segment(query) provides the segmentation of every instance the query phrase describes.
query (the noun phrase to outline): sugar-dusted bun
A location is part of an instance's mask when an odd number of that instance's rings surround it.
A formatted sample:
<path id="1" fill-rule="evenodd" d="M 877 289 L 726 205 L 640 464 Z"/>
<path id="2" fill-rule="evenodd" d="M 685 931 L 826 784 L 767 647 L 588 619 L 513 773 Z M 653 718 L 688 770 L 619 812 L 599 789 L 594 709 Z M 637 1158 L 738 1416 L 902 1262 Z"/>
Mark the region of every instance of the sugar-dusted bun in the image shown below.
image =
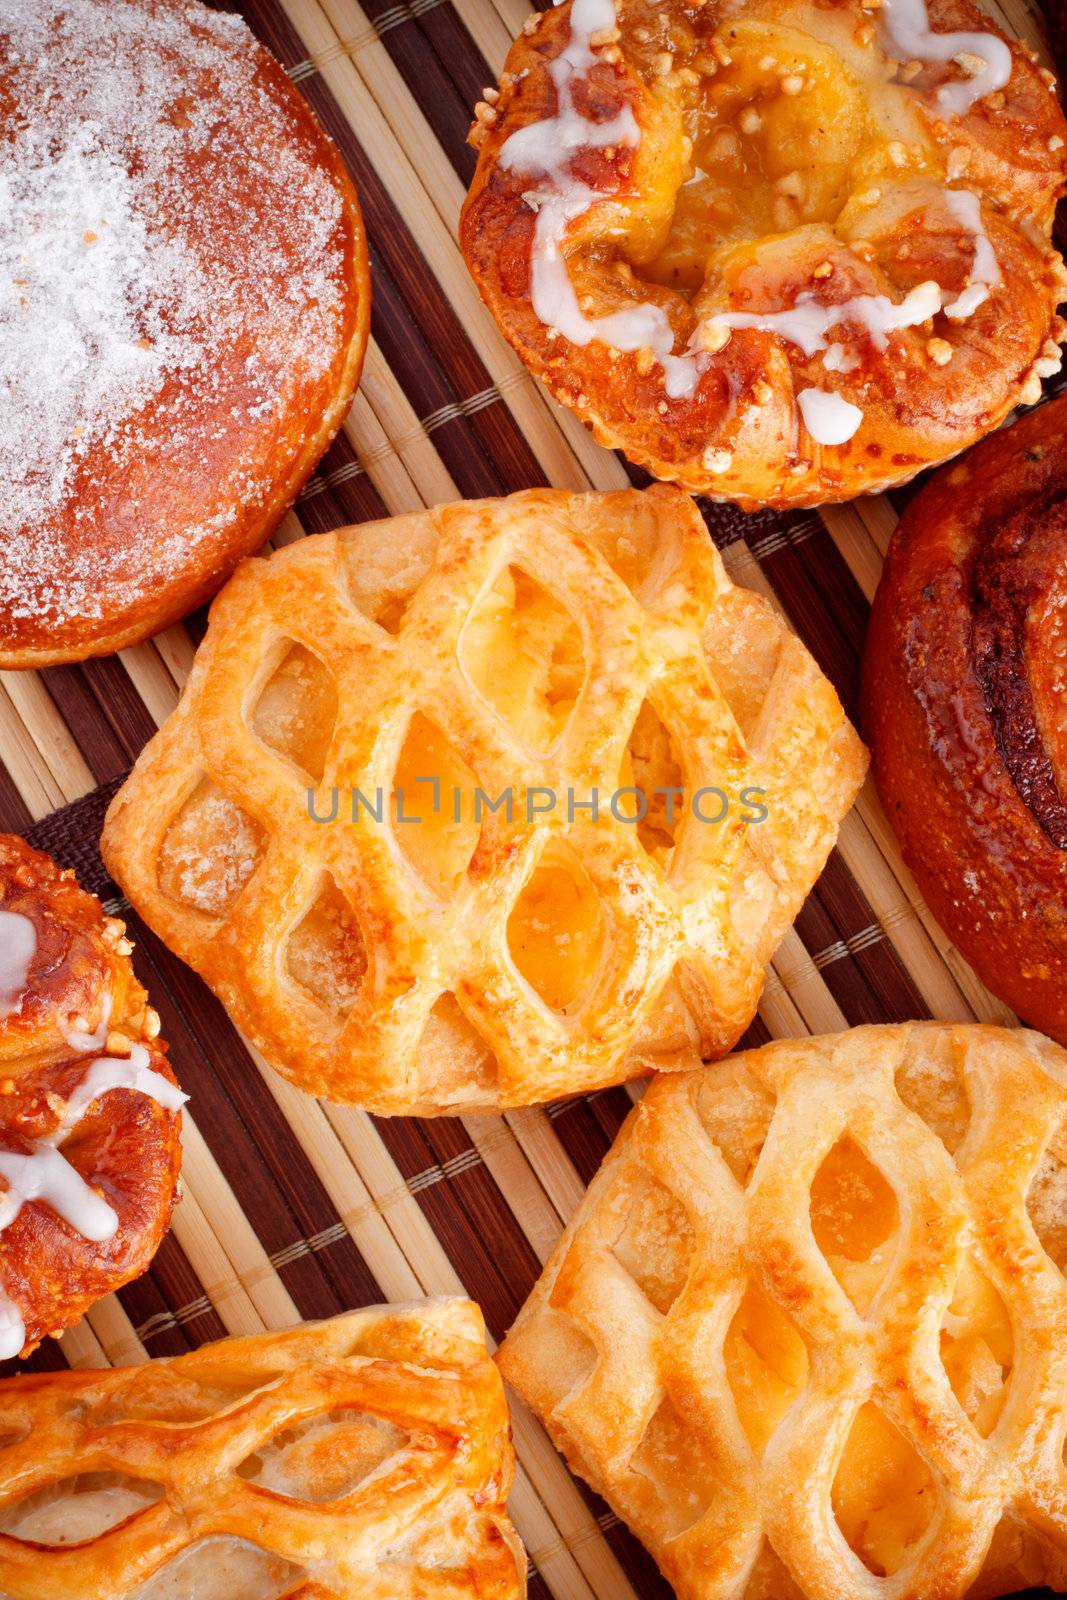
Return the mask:
<path id="1" fill-rule="evenodd" d="M 0 1358 L 29 1353 L 47 1333 L 57 1334 L 77 1320 L 91 1304 L 145 1270 L 168 1226 L 175 1199 L 180 1158 L 180 1094 L 167 1061 L 157 1017 L 133 972 L 124 927 L 50 859 L 12 835 L 0 835 Z"/>
<path id="2" fill-rule="evenodd" d="M 357 383 L 369 322 L 369 270 L 358 202 L 339 155 L 284 72 L 239 19 L 186 0 L 23 0 L 0 8 L 0 345 L 0 667 L 31 667 L 113 651 L 160 629 L 213 593 L 239 558 L 262 544 L 335 434 Z"/>
<path id="3" fill-rule="evenodd" d="M 502 330 L 535 373 L 608 444 L 664 479 L 746 506 L 812 504 L 881 489 L 960 451 L 995 426 L 1060 364 L 1062 263 L 1049 244 L 1054 205 L 1064 181 L 1067 129 L 1050 80 L 1023 45 L 1008 44 L 970 0 L 929 0 L 929 8 L 848 0 L 573 0 L 530 20 L 513 46 L 494 101 L 479 106 L 472 137 L 480 156 L 460 228 L 467 261 Z M 932 31 L 908 30 L 912 10 Z"/>
<path id="4" fill-rule="evenodd" d="M 1067 1045 L 1067 458 L 1067 396 L 1040 407 L 938 474 L 912 502 L 896 531 L 872 615 L 865 665 L 865 723 L 882 801 L 930 907 L 987 985 L 1028 1021 Z"/>

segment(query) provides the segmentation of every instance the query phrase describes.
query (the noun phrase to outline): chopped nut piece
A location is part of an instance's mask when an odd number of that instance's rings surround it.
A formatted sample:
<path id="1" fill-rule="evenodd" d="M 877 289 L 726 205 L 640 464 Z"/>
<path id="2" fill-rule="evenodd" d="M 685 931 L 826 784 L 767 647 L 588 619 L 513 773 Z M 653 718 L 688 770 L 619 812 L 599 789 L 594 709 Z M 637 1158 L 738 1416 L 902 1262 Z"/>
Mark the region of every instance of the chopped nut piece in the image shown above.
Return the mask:
<path id="1" fill-rule="evenodd" d="M 706 469 L 716 475 L 721 474 L 729 470 L 732 465 L 733 459 L 732 453 L 723 449 L 709 447 L 703 454 L 703 463 Z"/>
<path id="2" fill-rule="evenodd" d="M 818 279 L 824 279 L 832 275 L 834 269 L 834 265 L 830 260 L 825 260 L 816 265 L 812 273 L 813 278 Z"/>
<path id="3" fill-rule="evenodd" d="M 762 118 L 756 109 L 750 106 L 745 108 L 738 120 L 739 125 L 743 133 L 752 136 L 762 128 Z"/>
<path id="4" fill-rule="evenodd" d="M 719 353 L 731 340 L 731 329 L 724 323 L 711 320 L 700 323 L 696 333 L 695 342 L 700 349 L 711 354 Z"/>
<path id="5" fill-rule="evenodd" d="M 790 74 L 782 78 L 781 83 L 782 92 L 789 97 L 794 97 L 800 94 L 804 87 L 804 79 L 796 74 Z"/>
<path id="6" fill-rule="evenodd" d="M 935 365 L 944 366 L 950 362 L 953 356 L 953 346 L 947 341 L 939 336 L 927 340 L 926 351 L 928 356 Z"/>

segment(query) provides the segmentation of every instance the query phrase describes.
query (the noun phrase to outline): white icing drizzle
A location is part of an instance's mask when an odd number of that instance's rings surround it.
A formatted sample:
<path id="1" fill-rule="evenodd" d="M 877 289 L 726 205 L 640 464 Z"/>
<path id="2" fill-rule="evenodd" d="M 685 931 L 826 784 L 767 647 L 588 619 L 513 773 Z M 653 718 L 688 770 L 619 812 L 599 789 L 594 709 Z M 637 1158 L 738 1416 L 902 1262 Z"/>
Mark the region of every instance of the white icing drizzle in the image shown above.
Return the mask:
<path id="1" fill-rule="evenodd" d="M 862 409 L 846 401 L 838 394 L 809 387 L 797 393 L 797 403 L 805 428 L 816 443 L 825 446 L 841 445 L 851 439 L 861 424 L 864 414 Z"/>
<path id="2" fill-rule="evenodd" d="M 577 150 L 638 146 L 641 133 L 628 105 L 609 121 L 596 123 L 583 116 L 574 103 L 574 82 L 586 76 L 597 58 L 590 43 L 590 35 L 616 26 L 614 0 L 573 0 L 569 43 L 548 69 L 558 95 L 555 115 L 515 131 L 502 146 L 499 159 L 502 168 L 520 170 L 547 181 L 525 198 L 537 213 L 531 257 L 531 303 L 540 321 L 579 347 L 596 340 L 626 352 L 650 349 L 663 369 L 667 395 L 677 399 L 691 395 L 708 363 L 700 354 L 673 355 L 674 333 L 664 309 L 651 303 L 638 304 L 592 320 L 583 313 L 571 282 L 562 248 L 569 224 L 588 211 L 598 198 L 597 192 L 570 176 L 570 159 Z"/>
<path id="3" fill-rule="evenodd" d="M 774 312 L 724 311 L 701 321 L 682 354 L 673 354 L 674 332 L 665 310 L 652 302 L 638 303 L 596 319 L 583 313 L 570 278 L 563 247 L 569 225 L 597 203 L 598 193 L 570 175 L 570 161 L 578 150 L 638 146 L 641 133 L 628 105 L 609 121 L 597 123 L 586 118 L 575 105 L 574 86 L 596 62 L 591 36 L 612 31 L 618 21 L 614 0 L 572 0 L 569 43 L 547 68 L 558 95 L 555 115 L 515 130 L 500 149 L 499 165 L 543 180 L 523 197 L 537 215 L 531 252 L 531 305 L 538 318 L 547 327 L 581 348 L 596 340 L 623 352 L 650 351 L 663 369 L 665 393 L 672 399 L 690 398 L 710 363 L 701 341 L 706 329 L 756 329 L 780 335 L 810 357 L 824 351 L 827 370 L 846 373 L 859 364 L 851 351 L 827 338 L 830 330 L 848 322 L 860 323 L 877 349 L 886 350 L 890 333 L 923 323 L 942 310 L 955 321 L 967 318 L 987 299 L 990 286 L 1000 281 L 1000 267 L 982 224 L 979 199 L 971 191 L 945 190 L 948 208 L 974 239 L 974 260 L 966 287 L 948 304 L 941 286 L 932 279 L 915 286 L 898 305 L 885 294 L 862 294 L 835 305 L 822 305 L 810 291 L 799 295 L 794 307 Z M 986 66 L 965 84 L 947 85 L 941 94 L 963 91 L 970 96 L 966 104 L 1006 82 L 1012 67 L 1010 51 L 991 34 L 931 34 L 924 0 L 884 0 L 893 48 L 908 46 L 906 59 L 946 60 L 969 51 Z M 842 443 L 854 436 L 864 412 L 837 396 L 811 387 L 799 396 L 804 423 L 816 443 Z"/>
<path id="4" fill-rule="evenodd" d="M 949 318 L 956 321 L 965 320 L 989 298 L 989 288 L 1001 282 L 1002 274 L 993 246 L 982 226 L 980 201 L 977 196 L 970 190 L 946 190 L 945 200 L 954 217 L 973 236 L 974 256 L 967 284 L 956 299 L 941 308 Z"/>
<path id="5" fill-rule="evenodd" d="M 0 911 L 0 1019 L 21 1009 L 22 996 L 26 986 L 29 968 L 37 949 L 36 927 L 30 918 L 16 912 Z"/>
<path id="6" fill-rule="evenodd" d="M 810 290 L 800 294 L 793 308 L 774 312 L 719 312 L 707 320 L 711 326 L 732 329 L 755 329 L 776 334 L 799 347 L 808 358 L 829 348 L 829 330 L 847 322 L 861 322 L 878 350 L 887 348 L 889 333 L 922 323 L 941 309 L 941 289 L 933 280 L 916 285 L 899 305 L 884 295 L 859 295 L 838 304 L 821 304 Z"/>
<path id="7" fill-rule="evenodd" d="M 60 1146 L 80 1123 L 93 1102 L 115 1089 L 127 1089 L 144 1095 L 171 1112 L 178 1112 L 188 1097 L 153 1067 L 147 1047 L 133 1042 L 129 1058 L 103 1056 L 92 1062 L 66 1103 L 55 1130 L 27 1154 L 0 1149 L 0 1174 L 9 1186 L 0 1196 L 0 1233 L 10 1226 L 26 1203 L 44 1202 L 88 1241 L 103 1242 L 113 1237 L 118 1227 L 118 1216 L 112 1206 L 92 1189 L 63 1155 Z M 25 1342 L 25 1327 L 20 1309 L 0 1292 L 0 1360 L 17 1355 Z M 93 1035 L 72 1029 L 65 1035 L 75 1049 L 88 1040 L 90 1049 L 100 1047 L 111 1011 L 110 996 L 105 996 L 102 1022 Z"/>
<path id="8" fill-rule="evenodd" d="M 980 65 L 965 79 L 944 84 L 937 92 L 937 101 L 941 109 L 956 116 L 963 116 L 977 100 L 1003 88 L 1011 77 L 1013 66 L 1011 51 L 1004 41 L 987 32 L 934 33 L 931 29 L 926 0 L 884 0 L 882 7 L 886 38 L 891 53 L 897 60 L 942 63 L 972 56 Z M 965 58 L 962 63 L 967 71 L 969 64 Z"/>

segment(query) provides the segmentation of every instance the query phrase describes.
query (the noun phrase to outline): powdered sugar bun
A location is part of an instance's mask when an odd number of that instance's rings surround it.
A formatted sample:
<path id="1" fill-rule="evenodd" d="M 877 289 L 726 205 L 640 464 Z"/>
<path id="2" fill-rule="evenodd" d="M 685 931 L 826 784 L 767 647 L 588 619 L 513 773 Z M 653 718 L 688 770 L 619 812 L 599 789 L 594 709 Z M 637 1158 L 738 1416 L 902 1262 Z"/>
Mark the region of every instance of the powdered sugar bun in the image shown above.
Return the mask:
<path id="1" fill-rule="evenodd" d="M 237 18 L 180 0 L 0 0 L 0 655 L 0 665 L 31 666 L 111 651 L 154 632 L 209 595 L 237 561 L 265 538 L 335 433 L 357 382 L 367 335 L 370 279 L 357 199 L 337 153 L 280 67 Z"/>

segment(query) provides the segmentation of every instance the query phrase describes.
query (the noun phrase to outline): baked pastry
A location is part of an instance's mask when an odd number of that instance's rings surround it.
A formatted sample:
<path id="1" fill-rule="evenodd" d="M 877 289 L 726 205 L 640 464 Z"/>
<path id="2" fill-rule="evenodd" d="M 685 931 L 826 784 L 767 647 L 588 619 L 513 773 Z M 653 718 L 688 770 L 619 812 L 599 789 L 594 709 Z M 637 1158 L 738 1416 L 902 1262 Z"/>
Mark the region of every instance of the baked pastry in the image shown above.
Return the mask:
<path id="1" fill-rule="evenodd" d="M 909 1024 L 771 1044 L 692 1075 L 657 1079 L 626 1124 L 498 1356 L 504 1376 L 533 1407 L 571 1463 L 636 1531 L 683 1600 L 872 1600 L 881 1594 L 943 1600 L 1004 1595 L 1034 1585 L 1067 1586 L 1067 1505 L 1062 1454 L 1067 1398 L 1067 1209 L 1067 1054 L 1038 1035 L 977 1026 Z"/>
<path id="2" fill-rule="evenodd" d="M 453 505 L 311 538 L 241 568 L 219 599 L 179 707 L 145 750 L 108 812 L 102 846 L 110 871 L 157 934 L 204 977 L 271 1062 L 302 1088 L 382 1113 L 434 1114 L 528 1104 L 690 1064 L 729 1049 L 755 1013 L 766 963 L 818 874 L 865 772 L 866 754 L 813 660 L 763 600 L 732 585 L 689 497 L 660 488 L 583 496 L 548 490 Z"/>
<path id="3" fill-rule="evenodd" d="M 180 1161 L 180 1107 L 184 1100 L 168 1065 L 157 1016 L 133 973 L 123 922 L 103 915 L 99 901 L 79 887 L 72 875 L 13 835 L 0 835 L 0 1359 L 30 1353 L 47 1333 L 57 1336 L 97 1300 L 145 1271 L 168 1226 L 175 1199 Z"/>
<path id="4" fill-rule="evenodd" d="M 865 659 L 864 711 L 880 794 L 908 862 L 932 911 L 988 986 L 1027 1020 L 1067 1045 L 1067 570 L 1067 466 L 1063 452 L 1067 415 L 1067 396 L 1044 405 L 937 475 L 911 503 L 896 530 L 873 609 Z"/>
<path id="5" fill-rule="evenodd" d="M 1025 46 L 1009 44 L 968 0 L 804 0 L 575 0 L 529 18 L 470 134 L 480 156 L 460 228 L 470 270 L 504 333 L 536 375 L 608 444 L 660 477 L 745 507 L 818 504 L 888 487 L 961 450 L 995 425 L 1059 366 L 1064 324 L 1055 312 L 1067 279 L 1050 241 L 1054 206 L 1067 170 L 1067 128 L 1048 76 Z"/>
<path id="6" fill-rule="evenodd" d="M 5 265 L 0 277 L 0 667 L 32 667 L 114 651 L 159 630 L 211 594 L 241 557 L 262 544 L 325 449 L 345 414 L 359 375 L 370 319 L 367 252 L 356 196 L 336 150 L 287 76 L 238 17 L 182 0 L 0 0 L 0 249 Z"/>
<path id="7" fill-rule="evenodd" d="M 355 1311 L 334 1320 L 210 1345 L 183 1356 L 125 1369 L 34 1374 L 0 1386 L 4 1433 L 0 1451 L 0 1591 L 11 1600 L 63 1595 L 66 1600 L 260 1600 L 423 1600 L 427 1597 L 518 1600 L 525 1594 L 525 1555 L 504 1509 L 513 1471 L 507 1409 L 500 1380 L 486 1352 L 484 1326 L 476 1306 L 459 1300 Z"/>

